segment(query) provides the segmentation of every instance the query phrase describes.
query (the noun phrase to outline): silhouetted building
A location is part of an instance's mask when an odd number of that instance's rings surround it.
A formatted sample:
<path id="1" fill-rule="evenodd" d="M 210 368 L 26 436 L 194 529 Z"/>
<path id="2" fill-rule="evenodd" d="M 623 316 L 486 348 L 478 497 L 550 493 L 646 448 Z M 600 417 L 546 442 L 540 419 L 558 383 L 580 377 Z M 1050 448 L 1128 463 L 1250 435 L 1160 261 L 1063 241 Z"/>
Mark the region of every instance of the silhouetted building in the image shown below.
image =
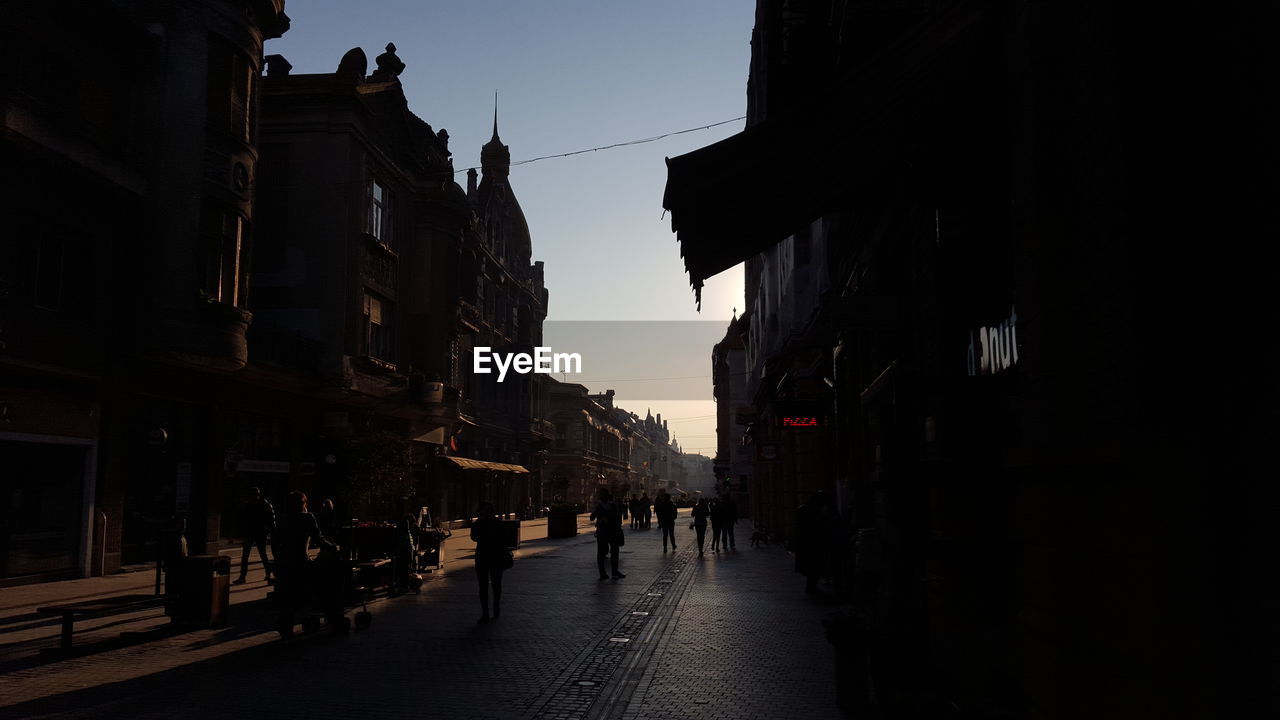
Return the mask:
<path id="1" fill-rule="evenodd" d="M 263 362 L 305 376 L 306 394 L 323 404 L 323 423 L 312 429 L 336 460 L 328 486 L 340 493 L 357 476 L 366 437 L 396 438 L 410 448 L 413 481 L 404 491 L 431 506 L 437 519 L 466 517 L 481 499 L 493 501 L 500 512 L 522 511 L 531 497 L 529 468 L 551 438 L 539 376 L 510 374 L 503 380 L 472 373 L 472 347 L 509 352 L 539 344 L 547 300 L 541 263 L 532 264 L 528 226 L 506 180 L 510 159 L 496 132 L 481 154 L 486 178 L 477 189 L 473 170 L 465 192 L 456 181 L 446 130 L 437 131 L 409 110 L 398 76 L 405 68 L 390 44 L 371 74 L 361 49 L 348 51 L 333 74 L 292 75 L 286 61 L 264 81 L 263 154 L 266 168 L 259 190 L 260 239 L 255 257 L 255 310 L 264 334 L 314 346 L 311 352 L 268 355 L 278 345 L 253 343 Z"/>
<path id="2" fill-rule="evenodd" d="M 732 319 L 728 326 L 725 336 L 712 350 L 713 392 L 716 403 L 717 433 L 717 448 L 714 460 L 714 473 L 719 490 L 733 493 L 738 507 L 750 512 L 758 521 L 763 517 L 766 508 L 753 506 L 750 491 L 756 448 L 748 429 L 754 418 L 754 407 L 748 391 L 745 339 L 749 339 L 749 314 Z"/>
<path id="3" fill-rule="evenodd" d="M 115 571 L 121 564 L 155 558 L 160 532 L 185 517 L 193 553 L 218 537 L 222 497 L 220 440 L 237 411 L 234 373 L 245 366 L 253 178 L 257 172 L 256 90 L 263 40 L 283 34 L 289 23 L 280 0 L 185 0 L 161 3 L 124 1 L 75 3 L 25 3 L 9 6 L 0 18 L 0 166 L 7 190 L 1 205 L 8 226 L 0 241 L 0 387 L 0 578 L 26 580 Z"/>
<path id="4" fill-rule="evenodd" d="M 1274 704 L 1269 693 L 1277 563 L 1270 528 L 1280 507 L 1268 450 L 1277 429 L 1275 355 L 1266 333 L 1272 272 L 1254 258 L 1255 239 L 1276 236 L 1277 100 L 1273 10 L 1241 4 L 1159 12 L 974 2 L 880 4 L 762 0 L 757 5 L 744 133 L 670 161 L 666 199 L 692 284 L 745 261 L 755 462 L 755 513 L 784 521 L 812 489 L 835 497 L 841 517 L 829 573 L 851 590 L 870 630 L 865 638 L 874 697 L 888 716 L 1053 717 L 1223 717 Z"/>

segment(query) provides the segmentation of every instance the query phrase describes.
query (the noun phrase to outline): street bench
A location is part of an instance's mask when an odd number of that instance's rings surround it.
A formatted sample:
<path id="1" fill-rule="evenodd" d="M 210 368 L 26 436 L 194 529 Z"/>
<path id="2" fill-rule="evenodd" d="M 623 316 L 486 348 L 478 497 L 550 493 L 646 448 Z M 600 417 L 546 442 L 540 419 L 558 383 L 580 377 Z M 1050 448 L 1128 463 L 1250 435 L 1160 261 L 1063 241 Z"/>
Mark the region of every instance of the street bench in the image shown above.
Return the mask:
<path id="1" fill-rule="evenodd" d="M 71 649 L 74 625 L 77 620 L 103 617 L 165 606 L 165 597 L 146 594 L 132 594 L 82 602 L 54 605 L 37 608 L 37 613 L 44 615 L 61 615 L 61 632 L 60 649 Z"/>

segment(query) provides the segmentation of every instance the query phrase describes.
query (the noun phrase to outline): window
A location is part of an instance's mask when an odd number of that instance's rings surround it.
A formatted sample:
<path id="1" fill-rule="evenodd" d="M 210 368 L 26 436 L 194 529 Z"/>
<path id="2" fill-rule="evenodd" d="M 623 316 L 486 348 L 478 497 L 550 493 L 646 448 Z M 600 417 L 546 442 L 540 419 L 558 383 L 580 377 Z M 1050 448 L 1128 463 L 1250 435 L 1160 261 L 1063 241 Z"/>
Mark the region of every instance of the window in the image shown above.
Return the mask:
<path id="1" fill-rule="evenodd" d="M 237 306 L 244 306 L 247 301 L 247 263 L 243 262 L 247 247 L 248 223 L 239 214 L 227 211 L 210 202 L 203 208 L 201 221 L 203 237 L 206 249 L 205 276 L 205 290 L 209 298 L 215 301 Z"/>
<path id="2" fill-rule="evenodd" d="M 207 124 L 211 129 L 225 132 L 244 143 L 252 143 L 254 139 L 254 124 L 253 87 L 256 71 L 249 57 L 224 38 L 210 34 L 208 48 L 207 105 Z"/>
<path id="3" fill-rule="evenodd" d="M 393 249 L 395 248 L 391 224 L 390 203 L 390 194 L 384 185 L 377 181 L 372 181 L 369 188 L 367 225 L 366 232 L 380 242 Z"/>
<path id="4" fill-rule="evenodd" d="M 364 298 L 364 319 L 366 326 L 366 352 L 369 356 L 387 362 L 391 362 L 393 347 L 393 334 L 392 311 L 393 307 L 391 303 L 367 291 Z"/>

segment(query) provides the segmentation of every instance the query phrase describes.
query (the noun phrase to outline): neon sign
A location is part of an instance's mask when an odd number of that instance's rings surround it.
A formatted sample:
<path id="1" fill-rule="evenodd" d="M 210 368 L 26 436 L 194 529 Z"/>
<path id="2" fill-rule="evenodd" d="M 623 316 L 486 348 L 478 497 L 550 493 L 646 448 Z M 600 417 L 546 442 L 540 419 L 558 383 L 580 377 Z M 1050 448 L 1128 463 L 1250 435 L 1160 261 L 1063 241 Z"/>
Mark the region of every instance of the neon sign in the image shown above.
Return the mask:
<path id="1" fill-rule="evenodd" d="M 782 427 L 791 427 L 795 428 L 806 427 L 818 427 L 823 425 L 822 419 L 815 416 L 782 416 L 780 419 Z"/>

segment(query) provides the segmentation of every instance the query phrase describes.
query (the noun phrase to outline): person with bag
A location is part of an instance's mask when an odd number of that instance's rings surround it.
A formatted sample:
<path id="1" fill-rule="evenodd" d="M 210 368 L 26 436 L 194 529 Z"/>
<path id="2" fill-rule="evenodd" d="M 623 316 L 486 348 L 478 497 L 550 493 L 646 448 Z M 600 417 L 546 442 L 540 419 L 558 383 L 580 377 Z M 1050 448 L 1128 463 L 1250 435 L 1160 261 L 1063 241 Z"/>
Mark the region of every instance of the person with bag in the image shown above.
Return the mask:
<path id="1" fill-rule="evenodd" d="M 612 578 L 622 578 L 626 575 L 619 571 L 620 548 L 626 540 L 623 536 L 621 503 L 613 503 L 611 494 L 607 488 L 601 487 L 598 492 L 598 500 L 589 517 L 596 522 L 597 562 L 600 580 L 607 579 L 611 576 L 605 571 L 605 557 L 611 557 Z"/>
<path id="2" fill-rule="evenodd" d="M 249 559 L 252 549 L 256 544 L 268 585 L 273 584 L 272 566 L 268 558 L 266 548 L 269 536 L 274 531 L 276 523 L 275 512 L 271 504 L 262 494 L 260 488 L 255 486 L 247 489 L 243 502 L 242 525 L 242 533 L 244 537 L 239 577 L 233 584 L 244 584 L 247 578 Z"/>
<path id="3" fill-rule="evenodd" d="M 506 546 L 504 533 L 493 504 L 486 501 L 479 504 L 476 513 L 476 518 L 471 527 L 471 538 L 476 542 L 475 559 L 475 570 L 477 575 L 482 613 L 479 622 L 484 623 L 500 616 L 503 572 L 513 566 L 513 554 Z M 492 617 L 490 613 L 489 590 L 492 586 Z"/>

